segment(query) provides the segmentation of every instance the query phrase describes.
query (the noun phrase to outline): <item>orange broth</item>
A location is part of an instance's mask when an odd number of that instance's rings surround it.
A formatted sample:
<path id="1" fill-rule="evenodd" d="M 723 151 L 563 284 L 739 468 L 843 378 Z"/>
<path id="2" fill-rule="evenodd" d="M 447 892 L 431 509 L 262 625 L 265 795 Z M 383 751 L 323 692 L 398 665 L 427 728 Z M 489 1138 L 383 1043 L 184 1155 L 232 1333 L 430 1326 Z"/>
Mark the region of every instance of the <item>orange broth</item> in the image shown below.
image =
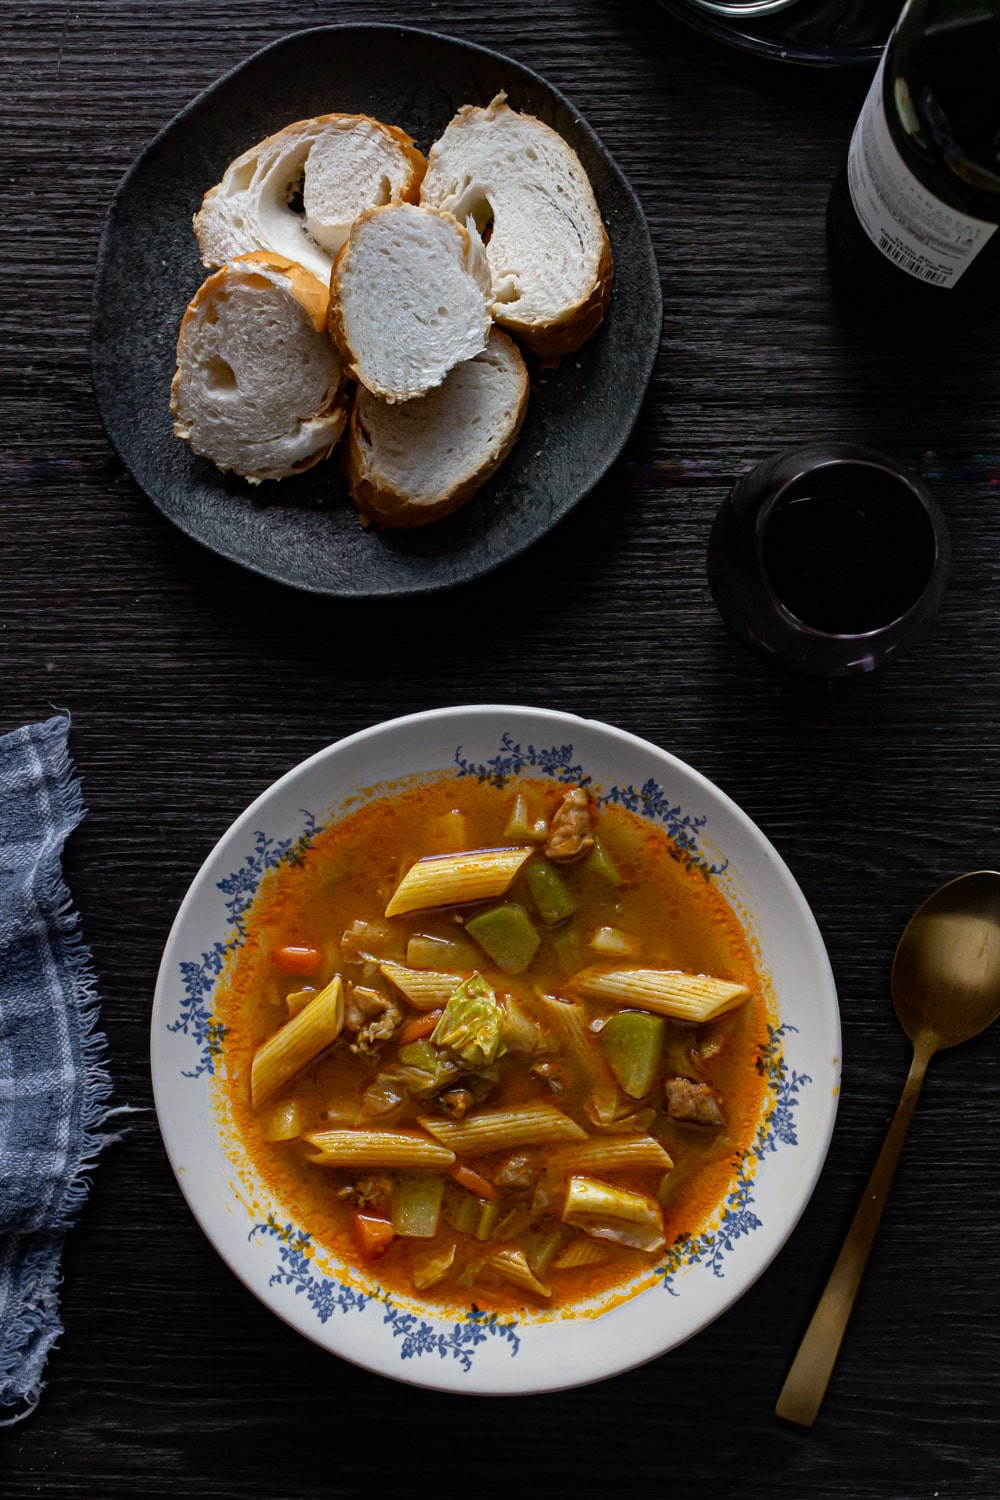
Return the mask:
<path id="1" fill-rule="evenodd" d="M 278 974 L 269 960 L 272 950 L 291 943 L 321 949 L 324 968 L 309 983 L 319 989 L 339 971 L 346 981 L 373 982 L 340 955 L 341 936 L 358 918 L 393 929 L 381 957 L 405 963 L 408 937 L 417 934 L 472 943 L 462 926 L 463 910 L 427 912 L 385 920 L 385 907 L 405 872 L 421 856 L 525 843 L 503 835 L 517 792 L 526 796 L 533 818 L 551 815 L 568 789 L 536 779 L 500 787 L 468 777 L 445 776 L 363 805 L 323 831 L 297 863 L 268 874 L 246 919 L 247 936 L 220 982 L 216 1013 L 225 1026 L 223 1083 L 237 1133 L 255 1175 L 281 1205 L 280 1213 L 309 1234 L 318 1251 L 356 1269 L 360 1280 L 451 1314 L 473 1306 L 500 1312 L 521 1308 L 565 1310 L 587 1299 L 613 1300 L 662 1257 L 600 1241 L 606 1262 L 547 1274 L 552 1298 L 543 1299 L 476 1269 L 491 1250 L 516 1249 L 524 1238 L 490 1244 L 450 1226 L 467 1192 L 449 1178 L 436 1240 L 395 1238 L 384 1256 L 367 1265 L 360 1255 L 351 1218 L 358 1205 L 337 1196 L 357 1178 L 392 1177 L 383 1169 L 335 1169 L 310 1163 L 301 1142 L 268 1142 L 250 1102 L 249 1078 L 254 1052 L 289 1019 L 285 996 L 303 988 L 303 980 Z M 661 1200 L 667 1247 L 683 1234 L 695 1234 L 718 1207 L 759 1121 L 766 1083 L 756 1063 L 766 1037 L 766 1008 L 749 940 L 711 878 L 687 861 L 663 830 L 615 805 L 594 806 L 590 817 L 622 880 L 615 886 L 586 859 L 558 867 L 577 909 L 561 927 L 544 927 L 520 873 L 502 900 L 516 900 L 532 917 L 542 940 L 536 956 L 523 974 L 503 974 L 482 953 L 476 966 L 500 996 L 511 996 L 540 1031 L 544 1056 L 560 1056 L 538 1002 L 539 993 L 573 999 L 572 974 L 589 966 L 677 969 L 745 983 L 752 998 L 712 1023 L 696 1027 L 668 1019 L 659 1073 L 650 1096 L 629 1107 L 658 1106 L 649 1130 L 675 1162 L 666 1185 L 661 1171 L 587 1175 Z M 325 1111 L 356 1101 L 397 1053 L 394 1039 L 380 1044 L 377 1058 L 352 1055 L 346 1028 L 332 1047 L 288 1084 L 276 1101 L 296 1097 L 306 1132 L 332 1128 Z M 535 1098 L 554 1104 L 594 1136 L 594 1125 L 583 1110 L 584 1085 L 570 1077 L 557 1098 L 530 1070 L 540 1058 L 509 1053 L 497 1061 L 501 1082 L 482 1106 L 491 1109 Z M 723 1128 L 678 1123 L 664 1112 L 662 1079 L 666 1075 L 694 1076 L 708 1082 L 723 1105 Z M 412 1285 L 413 1263 L 439 1243 L 458 1247 L 450 1277 L 422 1294 Z M 589 937 L 605 925 L 626 933 L 636 949 L 631 957 L 612 960 L 588 949 Z M 388 1121 L 364 1121 L 370 1127 L 416 1129 L 416 1115 L 432 1112 L 426 1099 Z M 511 1149 L 459 1161 L 491 1180 Z M 526 1236 L 559 1229 L 567 1243 L 580 1235 L 562 1225 L 556 1206 Z M 557 1148 L 544 1145 L 517 1149 L 541 1170 Z M 584 999 L 588 1021 L 611 1016 L 619 1007 Z M 394 993 L 407 1021 L 420 1014 Z M 690 1048 L 698 1047 L 697 1073 L 692 1075 Z"/>

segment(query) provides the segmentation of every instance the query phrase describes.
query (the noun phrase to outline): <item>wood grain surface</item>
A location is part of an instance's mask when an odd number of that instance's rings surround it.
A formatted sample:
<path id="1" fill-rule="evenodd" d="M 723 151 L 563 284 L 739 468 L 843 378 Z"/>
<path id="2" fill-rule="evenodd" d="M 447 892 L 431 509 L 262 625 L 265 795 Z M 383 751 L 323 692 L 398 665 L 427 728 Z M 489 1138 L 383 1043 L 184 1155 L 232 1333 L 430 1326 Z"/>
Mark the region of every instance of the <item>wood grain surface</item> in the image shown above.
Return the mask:
<path id="1" fill-rule="evenodd" d="M 35 1416 L 0 1436 L 0 1491 L 9 1500 L 40 1496 L 716 1495 L 726 1497 L 984 1500 L 1000 1492 L 997 1226 L 1000 1221 L 1000 1030 L 935 1061 L 820 1422 L 808 1434 L 778 1422 L 772 1405 L 875 1156 L 905 1074 L 909 1048 L 893 1017 L 887 982 L 894 942 L 911 909 L 950 875 L 999 863 L 1000 353 L 994 329 L 886 330 L 837 302 L 822 239 L 826 196 L 869 79 L 757 61 L 697 37 L 648 0 L 557 0 L 517 5 L 188 0 L 141 6 L 117 0 L 8 0 L 0 16 L 3 131 L 0 508 L 0 732 L 66 707 L 90 813 L 69 847 L 66 869 L 98 971 L 117 1099 L 142 1111 L 98 1165 L 88 1207 L 66 1246 L 62 1336 Z M 595 715 L 662 745 L 719 783 L 774 841 L 803 887 L 828 945 L 843 1005 L 844 1075 L 838 1126 L 820 1186 L 792 1238 L 766 1274 L 726 1316 L 668 1357 L 597 1386 L 518 1401 L 476 1402 L 396 1385 L 340 1362 L 287 1329 L 238 1284 L 201 1235 L 171 1176 L 150 1104 L 148 1025 L 158 958 L 178 903 L 211 845 L 250 800 L 290 766 L 335 738 L 397 713 L 473 701 L 524 702 Z M 649 218 L 667 302 L 661 356 L 643 417 L 625 456 L 596 493 L 529 554 L 459 592 L 412 602 L 353 604 L 299 596 L 235 569 L 176 533 L 133 485 L 103 437 L 88 383 L 91 276 L 108 196 L 137 151 L 195 94 L 259 47 L 294 29 L 335 20 L 402 20 L 492 45 L 540 71 L 575 102 L 629 175 Z M 785 678 L 737 646 L 715 612 L 704 577 L 711 517 L 736 476 L 777 448 L 826 436 L 883 447 L 924 476 L 946 511 L 954 549 L 953 582 L 932 636 L 884 673 L 836 685 Z"/>

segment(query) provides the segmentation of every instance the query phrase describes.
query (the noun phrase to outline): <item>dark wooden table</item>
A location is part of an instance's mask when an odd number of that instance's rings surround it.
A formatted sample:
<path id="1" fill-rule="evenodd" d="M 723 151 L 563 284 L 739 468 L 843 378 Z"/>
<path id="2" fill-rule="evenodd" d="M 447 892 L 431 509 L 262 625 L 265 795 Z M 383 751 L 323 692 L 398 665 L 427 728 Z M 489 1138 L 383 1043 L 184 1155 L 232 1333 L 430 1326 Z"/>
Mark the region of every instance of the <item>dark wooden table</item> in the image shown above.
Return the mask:
<path id="1" fill-rule="evenodd" d="M 998 1236 L 1000 1220 L 1000 1031 L 935 1062 L 820 1422 L 808 1433 L 778 1422 L 772 1404 L 870 1168 L 904 1076 L 910 1050 L 892 1014 L 887 981 L 894 942 L 911 909 L 948 876 L 997 863 L 1000 703 L 1000 359 L 995 330 L 884 331 L 836 304 L 822 240 L 826 195 L 869 79 L 760 62 L 700 39 L 647 0 L 558 0 L 520 5 L 181 0 L 166 6 L 9 0 L 3 11 L 4 164 L 0 560 L 0 731 L 66 706 L 91 813 L 70 845 L 66 868 L 98 970 L 117 1099 L 144 1110 L 100 1162 L 87 1210 L 66 1246 L 62 1337 L 37 1414 L 0 1437 L 0 1488 L 6 1497 L 638 1494 L 970 1500 L 1000 1494 Z M 651 1365 L 589 1389 L 492 1404 L 409 1389 L 346 1365 L 291 1332 L 242 1289 L 201 1235 L 172 1180 L 151 1107 L 147 1030 L 158 957 L 180 898 L 214 840 L 259 791 L 316 748 L 385 717 L 439 705 L 492 700 L 546 705 L 598 716 L 663 745 L 717 781 L 776 843 L 803 887 L 829 946 L 844 1015 L 844 1075 L 838 1127 L 818 1190 L 787 1247 L 748 1295 L 701 1336 Z M 115 182 L 152 134 L 216 76 L 282 33 L 331 20 L 400 20 L 488 43 L 539 70 L 575 101 L 630 177 L 649 217 L 666 295 L 662 353 L 638 432 L 601 488 L 531 553 L 458 593 L 404 603 L 351 604 L 299 596 L 227 565 L 171 529 L 123 472 L 99 425 L 88 380 L 89 297 L 101 223 Z M 704 578 L 711 516 L 737 474 L 776 448 L 825 436 L 884 447 L 927 479 L 946 512 L 954 546 L 953 582 L 932 637 L 885 672 L 840 685 L 787 679 L 743 651 L 717 618 Z"/>

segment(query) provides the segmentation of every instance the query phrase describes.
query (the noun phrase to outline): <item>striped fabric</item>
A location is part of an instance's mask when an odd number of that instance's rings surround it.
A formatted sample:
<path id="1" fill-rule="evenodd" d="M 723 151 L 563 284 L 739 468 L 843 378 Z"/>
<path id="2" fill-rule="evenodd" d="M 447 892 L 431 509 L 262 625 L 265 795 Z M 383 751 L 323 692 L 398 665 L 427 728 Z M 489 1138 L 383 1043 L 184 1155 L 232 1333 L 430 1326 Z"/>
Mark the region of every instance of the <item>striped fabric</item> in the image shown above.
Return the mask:
<path id="1" fill-rule="evenodd" d="M 46 1356 L 61 1331 L 57 1291 L 63 1239 L 86 1197 L 88 1169 L 109 1137 L 103 1134 L 110 1083 L 102 1061 L 106 1041 L 95 1028 L 98 1006 L 78 918 L 62 875 L 60 858 L 64 842 L 85 811 L 67 745 L 69 718 L 59 716 L 0 737 L 0 1423 L 19 1420 L 37 1405 Z"/>

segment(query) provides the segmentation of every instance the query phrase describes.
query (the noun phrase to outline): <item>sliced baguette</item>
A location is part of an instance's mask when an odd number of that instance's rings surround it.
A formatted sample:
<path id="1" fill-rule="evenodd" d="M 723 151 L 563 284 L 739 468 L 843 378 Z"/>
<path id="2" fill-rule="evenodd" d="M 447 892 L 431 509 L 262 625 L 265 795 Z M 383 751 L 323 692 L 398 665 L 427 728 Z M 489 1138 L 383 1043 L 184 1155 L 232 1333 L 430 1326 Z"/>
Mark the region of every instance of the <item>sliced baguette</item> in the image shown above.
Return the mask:
<path id="1" fill-rule="evenodd" d="M 414 529 L 451 513 L 465 503 L 502 463 L 516 440 L 527 406 L 529 383 L 525 364 L 514 342 L 494 327 L 485 351 L 455 367 L 440 387 L 418 400 L 389 405 L 359 386 L 355 395 L 344 453 L 351 495 L 360 512 L 385 529 Z"/>
<path id="2" fill-rule="evenodd" d="M 335 264 L 330 287 L 330 332 L 356 381 L 388 402 L 408 401 L 440 385 L 452 368 L 485 349 L 490 325 L 487 303 L 491 276 L 476 228 L 466 228 L 449 215 L 403 203 L 367 210 L 356 219 Z"/>
<path id="3" fill-rule="evenodd" d="M 224 471 L 235 471 L 253 484 L 303 471 L 330 454 L 347 424 L 344 366 L 326 331 L 328 296 L 325 286 L 297 263 L 267 252 L 253 252 L 232 262 L 208 278 L 195 295 L 182 320 L 177 347 L 177 368 L 170 391 L 175 433 Z"/>
<path id="4" fill-rule="evenodd" d="M 293 123 L 251 148 L 230 164 L 220 183 L 208 191 L 193 222 L 205 266 L 220 266 L 253 249 L 269 250 L 298 261 L 326 284 L 336 255 L 357 215 L 369 207 L 396 201 L 416 201 L 426 162 L 407 134 L 365 115 L 330 114 Z"/>
<path id="5" fill-rule="evenodd" d="M 492 316 L 527 347 L 543 356 L 554 357 L 577 350 L 600 326 L 610 299 L 613 268 L 611 249 L 589 180 L 575 152 L 558 133 L 537 118 L 512 111 L 501 93 L 487 107 L 463 106 L 431 149 L 421 189 L 421 203 L 450 213 L 463 222 L 471 215 L 484 235 L 492 279 Z"/>

